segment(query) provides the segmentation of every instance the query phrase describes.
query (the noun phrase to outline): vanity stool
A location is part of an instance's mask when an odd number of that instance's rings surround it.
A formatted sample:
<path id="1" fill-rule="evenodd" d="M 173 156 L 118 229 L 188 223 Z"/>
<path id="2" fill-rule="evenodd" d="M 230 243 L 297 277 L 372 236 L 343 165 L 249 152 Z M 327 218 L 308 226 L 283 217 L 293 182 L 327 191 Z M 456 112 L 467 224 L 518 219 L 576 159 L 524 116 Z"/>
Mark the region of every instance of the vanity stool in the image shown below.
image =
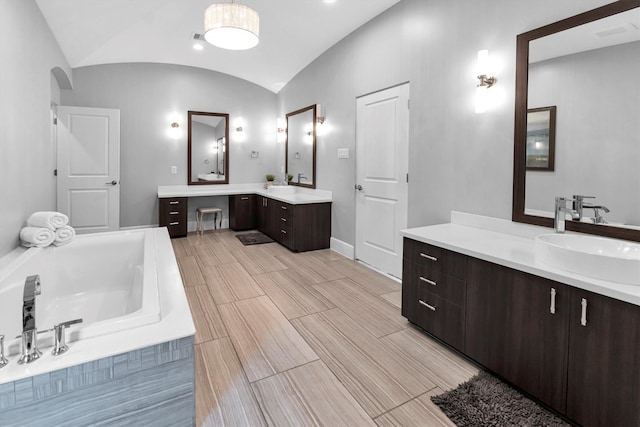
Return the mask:
<path id="1" fill-rule="evenodd" d="M 219 229 L 222 225 L 222 209 L 215 207 L 201 207 L 196 209 L 196 214 L 197 232 L 201 235 L 203 235 L 204 229 L 204 215 L 209 213 L 213 214 L 214 226 L 214 231 L 216 228 L 216 221 L 219 215 Z"/>

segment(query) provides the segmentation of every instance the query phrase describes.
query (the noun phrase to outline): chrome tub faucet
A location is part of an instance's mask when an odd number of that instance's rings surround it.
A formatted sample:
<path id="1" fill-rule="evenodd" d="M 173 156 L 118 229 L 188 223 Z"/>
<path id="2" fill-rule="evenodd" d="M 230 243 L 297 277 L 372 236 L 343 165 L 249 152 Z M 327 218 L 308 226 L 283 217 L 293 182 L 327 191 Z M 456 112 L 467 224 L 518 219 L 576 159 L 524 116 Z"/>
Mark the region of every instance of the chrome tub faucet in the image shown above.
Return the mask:
<path id="1" fill-rule="evenodd" d="M 23 327 L 22 336 L 22 349 L 20 358 L 17 363 L 21 364 L 32 362 L 40 357 L 42 353 L 38 350 L 37 341 L 36 316 L 36 296 L 41 294 L 41 288 L 39 275 L 34 275 L 26 277 L 23 294 L 23 315 L 22 323 Z"/>

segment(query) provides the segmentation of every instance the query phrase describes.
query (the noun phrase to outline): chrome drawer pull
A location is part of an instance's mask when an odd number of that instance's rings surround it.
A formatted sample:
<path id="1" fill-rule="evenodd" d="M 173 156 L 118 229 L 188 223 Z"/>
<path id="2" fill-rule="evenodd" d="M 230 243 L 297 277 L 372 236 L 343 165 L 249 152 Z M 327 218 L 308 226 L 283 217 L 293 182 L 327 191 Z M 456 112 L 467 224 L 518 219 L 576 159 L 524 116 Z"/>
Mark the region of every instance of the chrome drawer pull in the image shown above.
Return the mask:
<path id="1" fill-rule="evenodd" d="M 551 294 L 550 313 L 552 314 L 556 314 L 556 293 L 557 293 L 555 288 L 551 288 Z"/>
<path id="2" fill-rule="evenodd" d="M 180 203 L 179 201 L 170 201 L 169 204 L 172 205 L 176 205 Z"/>
<path id="3" fill-rule="evenodd" d="M 421 300 L 417 301 L 422 305 L 426 307 L 435 312 L 436 311 L 436 307 L 434 306 L 432 306 Z"/>
<path id="4" fill-rule="evenodd" d="M 177 211 L 173 211 L 168 214 L 172 215 L 176 215 L 180 213 Z"/>
<path id="5" fill-rule="evenodd" d="M 287 210 L 287 207 L 284 206 L 280 207 L 284 210 Z"/>
<path id="6" fill-rule="evenodd" d="M 421 276 L 418 278 L 422 281 L 434 286 L 437 286 L 437 282 L 427 279 Z"/>
<path id="7" fill-rule="evenodd" d="M 178 225 L 181 223 L 177 222 L 172 222 L 168 224 L 171 226 L 176 225 Z"/>
<path id="8" fill-rule="evenodd" d="M 242 197 L 241 200 L 247 200 L 250 198 L 246 197 Z"/>
<path id="9" fill-rule="evenodd" d="M 281 218 L 281 221 L 286 222 L 288 221 L 284 218 Z"/>
<path id="10" fill-rule="evenodd" d="M 423 253 L 420 253 L 420 256 L 435 262 L 437 261 L 437 258 Z"/>
<path id="11" fill-rule="evenodd" d="M 281 230 L 281 233 L 287 234 L 288 233 L 284 230 Z"/>
<path id="12" fill-rule="evenodd" d="M 581 313 L 581 325 L 583 326 L 587 326 L 587 300 L 584 298 L 582 298 L 581 301 L 581 308 L 582 306 Z"/>

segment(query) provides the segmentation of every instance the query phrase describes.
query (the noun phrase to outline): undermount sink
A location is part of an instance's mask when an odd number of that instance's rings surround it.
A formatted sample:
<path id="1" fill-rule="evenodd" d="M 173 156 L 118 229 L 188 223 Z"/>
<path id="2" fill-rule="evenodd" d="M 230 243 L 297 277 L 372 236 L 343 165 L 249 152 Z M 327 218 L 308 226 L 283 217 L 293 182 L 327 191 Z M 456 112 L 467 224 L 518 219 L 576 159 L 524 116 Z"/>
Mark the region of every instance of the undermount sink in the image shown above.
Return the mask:
<path id="1" fill-rule="evenodd" d="M 640 286 L 640 244 L 626 241 L 585 235 L 561 234 L 543 234 L 535 238 L 535 252 L 536 260 L 554 267 L 585 276 L 615 282 Z"/>
<path id="2" fill-rule="evenodd" d="M 280 195 L 290 195 L 295 194 L 296 190 L 296 186 L 282 185 L 273 185 L 269 187 L 268 186 L 267 192 Z"/>

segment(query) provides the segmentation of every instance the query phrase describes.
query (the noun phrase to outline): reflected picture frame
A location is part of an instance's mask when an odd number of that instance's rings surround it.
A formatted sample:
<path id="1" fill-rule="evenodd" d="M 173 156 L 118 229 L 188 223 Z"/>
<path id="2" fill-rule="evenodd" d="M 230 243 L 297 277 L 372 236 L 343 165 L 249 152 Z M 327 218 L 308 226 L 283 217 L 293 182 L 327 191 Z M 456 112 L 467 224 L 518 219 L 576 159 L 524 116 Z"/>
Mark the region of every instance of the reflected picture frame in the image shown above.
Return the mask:
<path id="1" fill-rule="evenodd" d="M 548 106 L 546 107 L 527 109 L 526 153 L 526 171 L 555 171 L 555 144 L 556 122 L 556 106 Z"/>

